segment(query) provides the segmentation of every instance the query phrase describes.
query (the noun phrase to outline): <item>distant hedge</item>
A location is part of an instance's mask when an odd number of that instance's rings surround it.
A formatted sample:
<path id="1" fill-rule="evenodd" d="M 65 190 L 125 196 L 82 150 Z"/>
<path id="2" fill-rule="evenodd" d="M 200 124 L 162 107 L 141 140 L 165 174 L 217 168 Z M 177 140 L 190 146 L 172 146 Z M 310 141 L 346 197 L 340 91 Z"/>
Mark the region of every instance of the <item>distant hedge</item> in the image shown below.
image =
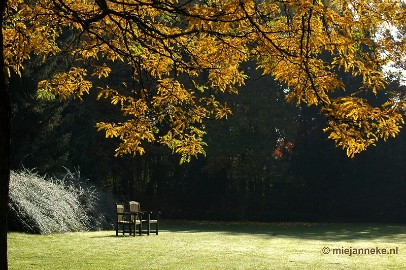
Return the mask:
<path id="1" fill-rule="evenodd" d="M 57 178 L 40 176 L 32 171 L 24 169 L 19 171 L 10 171 L 10 178 L 9 219 L 9 229 L 44 234 L 105 229 L 111 229 L 114 216 L 114 205 L 115 201 L 112 196 L 97 189 L 89 185 L 87 181 L 80 179 L 80 172 L 71 173 L 68 169 L 63 176 Z"/>

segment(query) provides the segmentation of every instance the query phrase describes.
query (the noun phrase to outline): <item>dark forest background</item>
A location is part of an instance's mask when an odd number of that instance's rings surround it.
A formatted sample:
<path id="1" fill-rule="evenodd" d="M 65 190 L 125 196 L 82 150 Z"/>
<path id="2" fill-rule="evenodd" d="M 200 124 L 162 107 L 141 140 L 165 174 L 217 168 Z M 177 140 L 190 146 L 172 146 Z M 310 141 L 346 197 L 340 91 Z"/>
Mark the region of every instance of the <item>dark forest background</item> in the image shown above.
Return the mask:
<path id="1" fill-rule="evenodd" d="M 10 85 L 13 106 L 12 129 L 12 160 L 11 169 L 33 168 L 40 174 L 54 175 L 64 171 L 64 167 L 77 170 L 94 185 L 114 194 L 119 200 L 136 200 L 142 202 L 144 207 L 162 210 L 162 218 L 173 219 L 238 220 L 263 221 L 335 221 L 406 222 L 406 164 L 405 160 L 406 138 L 404 129 L 398 137 L 377 145 L 351 159 L 347 157 L 344 151 L 335 147 L 322 130 L 326 121 L 314 107 L 305 107 L 284 102 L 285 88 L 249 65 L 245 67 L 250 79 L 237 95 L 225 97 L 233 110 L 233 116 L 224 121 L 208 121 L 206 127 L 207 156 L 194 159 L 191 163 L 179 165 L 179 157 L 160 145 L 145 145 L 146 153 L 142 156 L 113 157 L 118 141 L 105 138 L 104 134 L 96 131 L 95 124 L 99 121 L 117 120 L 122 117 L 119 110 L 107 101 L 97 101 L 94 92 L 79 100 L 62 101 L 38 99 L 36 92 L 36 83 L 59 67 L 66 65 L 62 59 L 45 63 L 28 65 L 22 77 L 12 79 Z M 110 85 L 130 84 L 131 70 L 124 65 L 118 73 L 111 76 Z M 347 85 L 357 90 L 357 78 L 347 78 Z M 388 87 L 393 91 L 405 91 L 405 87 L 394 83 Z M 378 102 L 386 97 L 382 94 L 372 98 Z"/>

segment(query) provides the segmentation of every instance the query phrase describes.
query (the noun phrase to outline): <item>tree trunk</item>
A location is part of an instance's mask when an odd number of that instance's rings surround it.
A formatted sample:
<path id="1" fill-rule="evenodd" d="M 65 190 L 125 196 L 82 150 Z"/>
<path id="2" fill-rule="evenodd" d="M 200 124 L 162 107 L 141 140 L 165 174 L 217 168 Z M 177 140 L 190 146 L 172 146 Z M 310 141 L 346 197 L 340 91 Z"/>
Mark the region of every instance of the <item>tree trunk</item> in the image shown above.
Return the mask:
<path id="1" fill-rule="evenodd" d="M 5 67 L 3 47 L 3 32 L 1 27 L 0 34 L 0 201 L 0 218 L 1 216 L 0 225 L 0 269 L 7 269 L 7 218 L 9 183 L 10 141 L 10 125 L 11 107 L 9 95 L 7 79 L 5 71 Z M 0 25 L 3 26 L 3 19 L 6 3 L 8 1 L 0 1 Z"/>

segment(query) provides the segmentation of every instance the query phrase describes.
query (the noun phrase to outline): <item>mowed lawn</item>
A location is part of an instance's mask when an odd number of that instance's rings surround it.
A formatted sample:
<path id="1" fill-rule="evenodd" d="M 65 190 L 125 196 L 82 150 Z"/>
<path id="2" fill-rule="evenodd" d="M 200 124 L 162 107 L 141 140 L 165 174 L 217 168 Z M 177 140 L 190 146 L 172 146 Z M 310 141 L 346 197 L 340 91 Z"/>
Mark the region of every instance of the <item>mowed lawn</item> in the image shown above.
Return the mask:
<path id="1" fill-rule="evenodd" d="M 225 223 L 178 221 L 163 221 L 159 235 L 115 237 L 115 231 L 85 232 L 48 235 L 36 235 L 13 233 L 8 233 L 9 269 L 152 269 L 406 269 L 406 225 L 380 224 L 334 224 L 312 223 Z M 376 254 L 349 254 L 351 249 L 371 253 Z M 391 249 L 398 254 L 387 254 Z M 332 254 L 339 252 L 348 254 Z"/>

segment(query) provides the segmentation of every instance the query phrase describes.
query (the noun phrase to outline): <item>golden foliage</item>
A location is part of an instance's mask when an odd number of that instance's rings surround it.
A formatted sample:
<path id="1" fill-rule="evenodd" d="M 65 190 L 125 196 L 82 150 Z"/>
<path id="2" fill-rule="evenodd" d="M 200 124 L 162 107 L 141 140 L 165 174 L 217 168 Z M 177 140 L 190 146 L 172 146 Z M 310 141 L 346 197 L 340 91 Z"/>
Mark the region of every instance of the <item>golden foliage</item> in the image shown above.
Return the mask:
<path id="1" fill-rule="evenodd" d="M 189 161 L 191 157 L 204 153 L 204 120 L 226 118 L 232 113 L 226 103 L 218 101 L 222 93 L 235 93 L 247 78 L 240 65 L 254 59 L 265 74 L 272 76 L 288 87 L 287 101 L 319 106 L 329 121 L 326 133 L 351 156 L 364 150 L 378 140 L 396 136 L 404 122 L 403 118 L 405 102 L 403 97 L 391 100 L 379 107 L 372 107 L 361 95 L 385 90 L 386 80 L 381 70 L 386 63 L 405 58 L 405 14 L 404 2 L 400 0 L 371 1 L 325 0 L 282 1 L 228 0 L 194 1 L 104 0 L 91 1 L 83 0 L 9 0 L 3 25 L 6 67 L 9 74 L 13 71 L 19 74 L 26 60 L 33 54 L 47 57 L 62 52 L 67 53 L 72 60 L 72 67 L 65 72 L 56 72 L 51 79 L 39 82 L 38 87 L 41 94 L 52 93 L 63 99 L 79 97 L 90 91 L 94 79 L 102 80 L 110 75 L 111 67 L 108 62 L 119 61 L 132 66 L 134 82 L 139 86 L 130 93 L 121 90 L 116 86 L 99 88 L 99 98 L 108 98 L 113 105 L 119 106 L 127 120 L 119 123 L 98 123 L 97 129 L 106 132 L 106 137 L 117 137 L 121 142 L 115 154 L 141 154 L 145 151 L 141 142 L 160 142 L 182 156 L 181 162 Z M 333 98 L 332 93 L 346 88 L 341 73 L 362 78 L 362 86 L 359 92 Z M 68 44 L 59 44 L 58 39 L 67 28 L 76 37 Z M 146 77 L 153 82 L 147 87 L 143 82 Z M 390 29 L 400 29 L 396 38 Z"/>
<path id="2" fill-rule="evenodd" d="M 324 113 L 330 117 L 329 126 L 324 130 L 330 133 L 329 138 L 335 141 L 336 145 L 346 149 L 347 155 L 351 157 L 360 152 L 366 150 L 367 147 L 376 143 L 380 138 L 386 140 L 390 137 L 396 137 L 400 131 L 400 127 L 404 124 L 403 115 L 397 112 L 398 103 L 393 101 L 383 104 L 382 108 L 371 107 L 364 99 L 349 97 L 334 99 L 330 106 L 323 109 Z"/>

